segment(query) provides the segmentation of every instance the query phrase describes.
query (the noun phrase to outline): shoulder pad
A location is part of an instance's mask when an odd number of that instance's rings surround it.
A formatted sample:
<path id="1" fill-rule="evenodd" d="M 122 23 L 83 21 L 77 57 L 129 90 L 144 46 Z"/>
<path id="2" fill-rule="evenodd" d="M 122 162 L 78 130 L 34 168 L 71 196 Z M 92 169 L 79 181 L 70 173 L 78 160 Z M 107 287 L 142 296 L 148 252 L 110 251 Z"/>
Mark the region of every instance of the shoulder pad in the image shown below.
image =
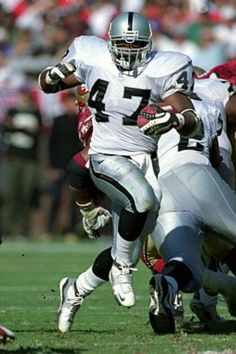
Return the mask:
<path id="1" fill-rule="evenodd" d="M 108 57 L 109 53 L 107 45 L 107 42 L 100 38 L 95 36 L 81 36 L 74 39 L 74 43 L 75 49 L 79 59 L 89 65 L 97 65 L 102 59 L 103 63 L 106 57 Z"/>
<path id="2" fill-rule="evenodd" d="M 162 52 L 157 52 L 153 56 L 148 65 L 146 70 L 146 74 L 151 77 L 156 78 L 170 75 L 182 70 L 193 67 L 192 66 L 192 62 L 190 58 L 188 56 L 178 52 L 164 51 L 160 51 Z"/>

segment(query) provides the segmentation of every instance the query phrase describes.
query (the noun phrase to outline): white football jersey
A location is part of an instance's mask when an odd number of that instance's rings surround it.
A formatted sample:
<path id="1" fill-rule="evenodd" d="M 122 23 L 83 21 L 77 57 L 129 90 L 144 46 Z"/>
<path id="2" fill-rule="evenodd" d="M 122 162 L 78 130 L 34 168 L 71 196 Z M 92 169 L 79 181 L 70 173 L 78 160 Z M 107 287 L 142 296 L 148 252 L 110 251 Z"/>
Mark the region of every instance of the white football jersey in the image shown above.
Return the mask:
<path id="1" fill-rule="evenodd" d="M 174 167 L 187 163 L 206 164 L 206 165 L 210 164 L 209 157 L 209 151 L 212 145 L 212 141 L 219 133 L 222 129 L 222 125 L 221 110 L 215 105 L 201 101 L 196 100 L 192 100 L 193 103 L 198 116 L 200 116 L 202 120 L 202 129 L 201 136 L 193 138 L 182 138 L 175 129 L 173 129 L 167 133 L 162 135 L 158 142 L 158 154 L 160 171 L 159 175 L 166 173 Z"/>
<path id="2" fill-rule="evenodd" d="M 156 150 L 157 141 L 150 137 L 144 135 L 137 126 L 136 121 L 138 113 L 144 106 L 161 100 L 176 92 L 183 92 L 190 93 L 193 85 L 192 70 L 192 64 L 190 58 L 185 55 L 175 52 L 153 52 L 149 62 L 139 75 L 129 76 L 121 73 L 117 68 L 113 62 L 106 41 L 94 36 L 83 36 L 75 38 L 63 59 L 64 63 L 73 60 L 76 66 L 75 76 L 82 82 L 84 82 L 90 93 L 90 97 L 88 103 L 93 113 L 93 131 L 92 140 L 90 146 L 90 154 L 98 153 L 122 155 L 135 155 L 144 152 L 151 152 Z"/>
<path id="3" fill-rule="evenodd" d="M 195 79 L 194 84 L 194 90 L 200 98 L 207 100 L 215 104 L 221 104 L 225 107 L 229 99 L 234 93 L 236 89 L 235 86 L 228 82 L 228 81 L 217 78 L 208 78 L 204 79 Z"/>
<path id="4" fill-rule="evenodd" d="M 195 79 L 194 91 L 200 99 L 206 100 L 214 104 L 217 104 L 223 110 L 227 103 L 230 97 L 234 94 L 236 90 L 235 86 L 228 82 L 228 81 L 217 78 L 208 78 L 204 79 Z M 232 149 L 230 141 L 227 135 L 226 126 L 227 128 L 226 120 L 226 116 L 222 114 L 223 120 L 223 128 L 222 133 L 219 137 L 219 146 L 225 150 L 231 155 Z"/>

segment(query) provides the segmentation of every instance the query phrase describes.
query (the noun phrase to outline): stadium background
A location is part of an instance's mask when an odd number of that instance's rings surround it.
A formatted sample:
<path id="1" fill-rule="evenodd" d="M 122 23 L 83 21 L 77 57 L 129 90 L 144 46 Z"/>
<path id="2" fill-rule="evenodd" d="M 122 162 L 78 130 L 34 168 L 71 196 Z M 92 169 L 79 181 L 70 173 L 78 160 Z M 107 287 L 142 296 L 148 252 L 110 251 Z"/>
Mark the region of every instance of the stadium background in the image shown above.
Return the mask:
<path id="1" fill-rule="evenodd" d="M 56 227 L 53 231 L 48 229 L 47 224 L 51 194 L 50 188 L 53 172 L 49 156 L 48 144 L 55 118 L 65 112 L 65 92 L 47 96 L 38 89 L 37 80 L 39 72 L 47 66 L 57 63 L 61 58 L 74 37 L 85 34 L 94 34 L 105 39 L 109 23 L 114 16 L 123 11 L 137 11 L 143 13 L 150 21 L 153 33 L 153 48 L 161 50 L 175 50 L 187 54 L 192 58 L 193 64 L 207 70 L 230 59 L 236 59 L 236 4 L 235 0 L 130 0 L 111 1 L 105 0 L 96 1 L 92 0 L 46 0 L 42 1 L 28 0 L 0 0 L 0 127 L 3 129 L 8 109 L 16 105 L 20 91 L 27 89 L 32 95 L 32 99 L 35 105 L 41 112 L 43 124 L 38 165 L 39 184 L 36 192 L 37 196 L 32 202 L 32 214 L 28 221 L 30 228 L 29 237 L 41 240 L 49 240 L 62 236 L 65 241 L 73 241 L 81 234 L 80 217 L 79 212 L 73 228 L 67 231 L 65 227 L 71 211 L 67 190 L 65 185 L 60 202 L 60 209 Z M 0 143 L 0 200 L 0 215 L 4 204 L 5 188 L 4 181 L 5 177 L 3 165 L 7 150 L 5 142 L 1 138 Z M 13 238 L 26 237 L 17 231 L 7 236 Z"/>

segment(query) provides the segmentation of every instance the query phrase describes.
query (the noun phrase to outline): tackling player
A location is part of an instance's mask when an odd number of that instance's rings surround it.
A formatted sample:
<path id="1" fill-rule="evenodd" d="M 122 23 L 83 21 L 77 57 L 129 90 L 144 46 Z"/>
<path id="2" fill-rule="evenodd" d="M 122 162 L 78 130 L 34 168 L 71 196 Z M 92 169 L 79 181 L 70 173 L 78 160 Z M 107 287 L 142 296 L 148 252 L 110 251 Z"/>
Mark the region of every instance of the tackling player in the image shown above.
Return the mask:
<path id="1" fill-rule="evenodd" d="M 159 141 L 158 148 L 158 153 L 160 168 L 158 179 L 162 194 L 162 199 L 156 227 L 152 235 L 155 245 L 166 262 L 162 274 L 153 276 L 150 284 L 157 292 L 157 297 L 159 304 L 159 310 L 150 314 L 150 321 L 155 333 L 173 333 L 175 329 L 173 312 L 174 308 L 174 298 L 177 290 L 188 291 L 192 292 L 194 288 L 202 277 L 201 261 L 200 257 L 202 244 L 201 239 L 202 231 L 212 230 L 219 233 L 232 243 L 233 247 L 227 254 L 224 260 L 235 275 L 235 263 L 232 257 L 235 253 L 236 233 L 235 229 L 236 211 L 236 198 L 234 193 L 210 164 L 206 155 L 210 156 L 209 147 L 214 148 L 212 165 L 216 167 L 220 164 L 220 158 L 216 136 L 219 130 L 216 126 L 216 121 L 215 117 L 219 116 L 221 123 L 222 119 L 217 112 L 217 105 L 212 105 L 210 111 L 204 115 L 204 111 L 207 107 L 206 100 L 203 105 L 201 100 L 195 100 L 194 104 L 202 113 L 204 138 L 199 137 L 184 139 L 172 135 L 176 134 L 174 130 L 162 136 Z M 182 280 L 186 273 L 181 270 L 181 262 L 187 266 L 192 275 L 192 280 L 187 285 L 183 286 Z M 155 133 L 155 114 L 153 114 L 153 120 L 151 120 L 152 130 L 151 134 Z M 149 133 L 149 123 L 142 127 L 143 133 Z"/>
<path id="2" fill-rule="evenodd" d="M 222 158 L 222 163 L 218 166 L 218 171 L 223 179 L 235 190 L 235 152 L 236 110 L 236 89 L 235 85 L 236 81 L 236 71 L 235 73 L 236 64 L 236 60 L 231 60 L 214 68 L 205 73 L 203 72 L 196 77 L 194 90 L 201 99 L 208 100 L 225 108 L 226 118 L 223 123 L 223 130 L 221 134 L 218 138 L 220 151 Z M 191 308 L 201 319 L 206 321 L 212 318 L 217 320 L 216 307 L 217 296 L 209 296 L 202 290 L 195 294 L 190 304 Z M 206 248 L 211 250 L 211 253 L 215 254 L 217 259 L 223 260 L 225 256 L 223 250 L 232 248 L 232 246 L 226 244 L 226 242 L 218 238 L 216 239 L 214 234 L 208 233 L 205 239 L 205 244 Z M 227 297 L 226 299 L 229 311 L 231 315 L 235 315 L 235 305 Z M 220 271 L 227 273 L 227 266 L 220 264 L 216 265 Z M 209 304 L 202 309 L 202 299 Z M 210 263 L 214 265 L 214 261 L 209 260 Z"/>
<path id="3" fill-rule="evenodd" d="M 230 137 L 234 148 L 235 144 L 235 137 L 234 137 L 236 117 L 236 97 L 234 83 L 236 82 L 235 65 L 235 61 L 231 61 L 214 68 L 205 74 L 201 72 L 201 76 L 197 76 L 195 81 L 194 92 L 195 99 L 212 102 L 224 108 L 226 113 L 227 123 L 224 118 L 222 134 L 218 137 L 219 143 L 220 153 L 222 157 L 222 162 L 218 167 L 218 171 L 223 179 L 233 188 L 235 184 L 235 173 L 233 164 L 231 159 L 232 153 L 235 157 L 235 149 L 232 149 L 228 136 Z M 205 322 L 222 320 L 217 313 L 216 309 L 217 297 L 211 296 L 202 289 L 196 292 L 190 304 L 191 308 L 197 315 L 201 321 Z M 226 252 L 233 248 L 233 246 L 220 239 L 215 237 L 215 234 L 207 232 L 205 239 L 204 246 L 208 249 L 208 253 L 214 254 L 217 259 L 223 260 L 226 255 Z M 152 241 L 147 238 L 143 253 L 143 259 L 147 266 L 160 271 L 163 266 L 162 261 L 159 267 L 160 260 L 156 261 L 156 251 L 152 246 Z M 231 315 L 235 315 L 235 304 L 226 296 L 229 311 Z M 227 267 L 216 264 L 215 270 L 227 272 Z M 210 261 L 211 265 L 216 263 Z M 221 278 L 224 278 L 223 273 Z"/>

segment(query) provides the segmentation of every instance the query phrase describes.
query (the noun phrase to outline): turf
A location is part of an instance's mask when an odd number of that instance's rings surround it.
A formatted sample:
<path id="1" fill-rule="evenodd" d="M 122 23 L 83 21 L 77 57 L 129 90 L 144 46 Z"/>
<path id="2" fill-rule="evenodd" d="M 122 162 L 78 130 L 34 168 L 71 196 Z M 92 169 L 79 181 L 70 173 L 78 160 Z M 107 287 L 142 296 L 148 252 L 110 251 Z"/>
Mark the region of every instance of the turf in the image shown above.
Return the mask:
<path id="1" fill-rule="evenodd" d="M 1 251 L 0 262 L 0 323 L 15 331 L 17 340 L 6 345 L 0 344 L 0 353 L 50 354 L 54 353 L 72 354 L 107 353 L 128 354 L 185 353 L 194 354 L 209 351 L 213 352 L 236 353 L 236 321 L 228 315 L 226 307 L 221 298 L 218 305 L 219 312 L 228 320 L 222 325 L 208 327 L 201 327 L 188 308 L 190 295 L 184 295 L 185 313 L 185 321 L 184 328 L 174 335 L 156 336 L 147 323 L 148 295 L 147 284 L 150 277 L 149 271 L 140 263 L 137 271 L 134 275 L 134 286 L 137 296 L 137 302 L 135 307 L 129 310 L 118 306 L 113 298 L 111 288 L 109 284 L 104 285 L 86 299 L 76 318 L 72 331 L 64 336 L 57 331 L 56 314 L 59 300 L 58 295 L 58 281 L 65 276 L 75 276 L 90 265 L 97 253 L 108 246 L 109 241 L 103 240 L 95 242 L 82 240 L 75 244 L 71 245 L 63 243 L 44 243 L 28 241 L 15 242 L 5 241 Z"/>

